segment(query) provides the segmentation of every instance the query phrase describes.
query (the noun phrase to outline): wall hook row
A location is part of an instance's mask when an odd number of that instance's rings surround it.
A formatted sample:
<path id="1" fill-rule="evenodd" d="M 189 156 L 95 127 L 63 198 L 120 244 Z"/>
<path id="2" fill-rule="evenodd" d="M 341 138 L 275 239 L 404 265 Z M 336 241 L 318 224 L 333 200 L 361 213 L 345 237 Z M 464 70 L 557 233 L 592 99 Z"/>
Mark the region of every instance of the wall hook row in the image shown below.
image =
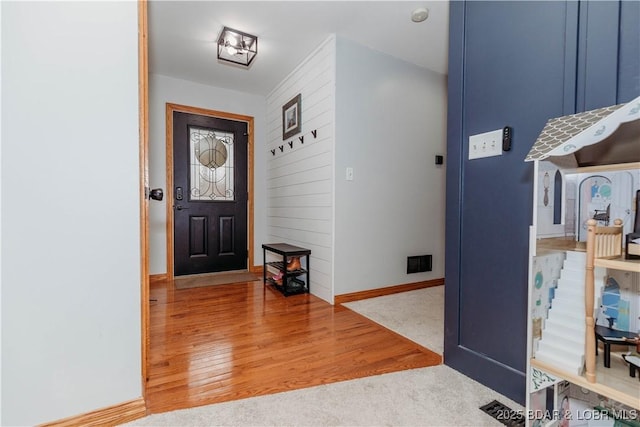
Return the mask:
<path id="1" fill-rule="evenodd" d="M 312 130 L 311 132 L 315 140 L 317 137 L 317 128 L 316 130 Z M 292 140 L 287 142 L 287 143 L 291 149 L 293 149 L 294 141 Z M 299 140 L 301 144 L 304 144 L 304 135 L 298 137 Z M 280 151 L 280 152 L 284 152 L 284 144 L 279 146 L 278 147 Z M 270 149 L 271 153 L 274 157 L 276 154 L 276 149 Z"/>

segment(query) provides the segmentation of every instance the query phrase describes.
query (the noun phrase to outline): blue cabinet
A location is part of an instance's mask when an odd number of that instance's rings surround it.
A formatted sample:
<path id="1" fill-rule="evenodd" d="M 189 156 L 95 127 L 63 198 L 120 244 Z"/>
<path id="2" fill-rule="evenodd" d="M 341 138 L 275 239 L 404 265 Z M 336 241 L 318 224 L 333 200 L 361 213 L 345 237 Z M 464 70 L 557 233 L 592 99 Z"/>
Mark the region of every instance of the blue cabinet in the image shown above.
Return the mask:
<path id="1" fill-rule="evenodd" d="M 514 400 L 524 403 L 525 393 L 528 245 L 532 208 L 533 172 L 531 164 L 523 162 L 526 154 L 549 118 L 628 101 L 640 94 L 640 7 L 638 2 L 553 2 L 470 2 L 451 2 L 450 15 L 446 254 L 445 321 L 445 363 Z M 505 126 L 513 127 L 512 150 L 496 157 L 468 160 L 469 135 L 500 129 Z"/>

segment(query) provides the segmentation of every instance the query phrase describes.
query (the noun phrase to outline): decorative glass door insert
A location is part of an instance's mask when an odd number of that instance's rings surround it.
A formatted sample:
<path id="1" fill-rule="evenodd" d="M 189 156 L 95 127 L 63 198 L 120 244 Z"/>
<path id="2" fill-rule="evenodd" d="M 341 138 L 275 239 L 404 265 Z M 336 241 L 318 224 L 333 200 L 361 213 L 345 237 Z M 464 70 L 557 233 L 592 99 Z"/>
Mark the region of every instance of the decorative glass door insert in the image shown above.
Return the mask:
<path id="1" fill-rule="evenodd" d="M 190 201 L 234 201 L 234 134 L 228 132 L 196 127 L 189 127 L 190 153 Z"/>

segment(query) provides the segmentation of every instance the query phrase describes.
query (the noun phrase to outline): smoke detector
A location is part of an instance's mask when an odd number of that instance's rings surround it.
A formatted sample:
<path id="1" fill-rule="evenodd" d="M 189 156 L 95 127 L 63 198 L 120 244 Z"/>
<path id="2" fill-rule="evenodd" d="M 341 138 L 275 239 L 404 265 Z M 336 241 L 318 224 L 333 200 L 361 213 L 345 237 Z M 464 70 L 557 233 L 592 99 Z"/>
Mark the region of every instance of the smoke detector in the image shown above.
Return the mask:
<path id="1" fill-rule="evenodd" d="M 428 17 L 429 16 L 429 12 L 427 8 L 418 8 L 413 11 L 411 15 L 411 20 L 414 22 L 421 22 L 425 21 Z"/>

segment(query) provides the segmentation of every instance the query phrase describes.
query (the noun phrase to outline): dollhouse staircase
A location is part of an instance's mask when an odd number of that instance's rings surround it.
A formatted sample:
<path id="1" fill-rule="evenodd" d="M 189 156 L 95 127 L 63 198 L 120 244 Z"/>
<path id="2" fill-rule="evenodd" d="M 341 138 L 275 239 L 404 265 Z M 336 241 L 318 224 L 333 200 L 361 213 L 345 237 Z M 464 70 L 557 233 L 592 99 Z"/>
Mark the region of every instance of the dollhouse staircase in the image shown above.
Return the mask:
<path id="1" fill-rule="evenodd" d="M 585 297 L 584 293 L 586 256 L 586 252 L 567 251 L 563 266 L 547 318 L 544 322 L 541 336 L 535 356 L 536 359 L 556 366 L 561 369 L 576 375 L 581 375 L 584 369 L 585 351 Z M 600 280 L 595 283 L 595 294 L 599 295 L 604 282 Z M 604 277 L 597 273 L 595 277 Z"/>

